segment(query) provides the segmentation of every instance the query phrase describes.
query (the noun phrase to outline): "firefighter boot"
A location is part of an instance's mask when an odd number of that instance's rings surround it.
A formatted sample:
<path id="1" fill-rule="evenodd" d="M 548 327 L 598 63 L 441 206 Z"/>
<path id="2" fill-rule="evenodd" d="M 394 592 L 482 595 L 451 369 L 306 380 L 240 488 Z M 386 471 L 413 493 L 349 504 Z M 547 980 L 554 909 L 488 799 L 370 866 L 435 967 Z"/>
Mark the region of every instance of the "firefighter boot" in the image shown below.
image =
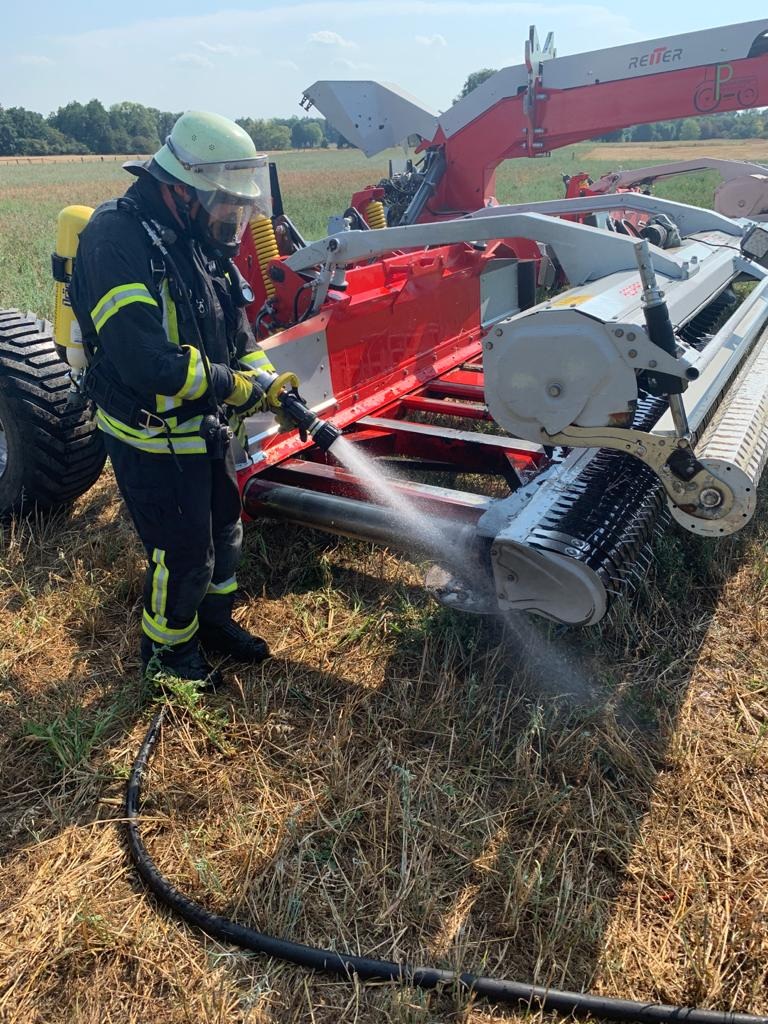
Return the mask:
<path id="1" fill-rule="evenodd" d="M 235 595 L 207 594 L 198 608 L 200 641 L 206 650 L 228 655 L 234 659 L 248 664 L 258 664 L 270 656 L 268 644 L 261 638 L 250 633 L 232 619 L 232 609 Z"/>
<path id="2" fill-rule="evenodd" d="M 179 645 L 166 645 L 156 644 L 144 633 L 141 639 L 141 656 L 144 677 L 152 681 L 162 681 L 161 677 L 166 674 L 186 682 L 194 682 L 200 690 L 214 691 L 224 683 L 221 672 L 210 665 L 204 657 L 199 644 L 198 635 Z"/>

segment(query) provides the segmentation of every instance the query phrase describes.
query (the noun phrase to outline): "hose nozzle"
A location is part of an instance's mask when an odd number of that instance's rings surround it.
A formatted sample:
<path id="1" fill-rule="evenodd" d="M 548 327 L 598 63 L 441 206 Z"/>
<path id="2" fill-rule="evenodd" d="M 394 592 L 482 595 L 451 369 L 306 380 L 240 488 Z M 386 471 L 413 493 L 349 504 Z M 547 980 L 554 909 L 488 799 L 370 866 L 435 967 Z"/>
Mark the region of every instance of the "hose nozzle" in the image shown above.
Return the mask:
<path id="1" fill-rule="evenodd" d="M 340 430 L 331 423 L 320 418 L 309 409 L 301 398 L 296 389 L 289 391 L 285 390 L 280 394 L 279 399 L 282 409 L 294 422 L 299 429 L 302 440 L 306 440 L 307 436 L 311 437 L 321 450 L 327 451 L 341 434 Z"/>

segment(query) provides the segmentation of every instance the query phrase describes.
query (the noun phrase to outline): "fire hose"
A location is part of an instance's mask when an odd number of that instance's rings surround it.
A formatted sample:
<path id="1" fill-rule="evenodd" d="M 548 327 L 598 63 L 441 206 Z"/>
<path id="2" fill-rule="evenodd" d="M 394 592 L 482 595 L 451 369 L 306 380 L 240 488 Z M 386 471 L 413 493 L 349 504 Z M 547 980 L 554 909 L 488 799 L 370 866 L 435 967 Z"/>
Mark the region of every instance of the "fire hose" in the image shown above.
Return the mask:
<path id="1" fill-rule="evenodd" d="M 716 1011 L 636 1001 L 569 991 L 429 967 L 414 966 L 310 946 L 272 936 L 209 911 L 179 891 L 158 869 L 145 845 L 139 828 L 142 781 L 159 739 L 168 708 L 165 704 L 153 718 L 133 765 L 127 788 L 125 812 L 129 851 L 142 881 L 158 900 L 183 919 L 219 941 L 311 969 L 351 979 L 355 976 L 362 981 L 389 981 L 424 989 L 459 989 L 470 995 L 493 1003 L 514 1005 L 522 1009 L 538 1008 L 545 1012 L 654 1024 L 683 1021 L 687 1024 L 768 1024 L 768 1017 L 737 1012 Z"/>

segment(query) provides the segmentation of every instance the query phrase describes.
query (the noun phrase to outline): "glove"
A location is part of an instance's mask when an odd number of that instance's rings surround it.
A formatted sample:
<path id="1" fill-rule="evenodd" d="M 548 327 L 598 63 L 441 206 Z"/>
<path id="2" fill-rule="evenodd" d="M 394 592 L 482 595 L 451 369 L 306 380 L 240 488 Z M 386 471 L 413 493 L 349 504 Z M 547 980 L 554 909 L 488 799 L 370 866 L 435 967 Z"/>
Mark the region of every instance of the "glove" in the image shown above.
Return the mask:
<path id="1" fill-rule="evenodd" d="M 242 416 L 246 416 L 268 408 L 267 399 L 264 391 L 249 374 L 238 371 L 233 371 L 233 389 L 226 399 L 226 403 L 233 411 Z"/>

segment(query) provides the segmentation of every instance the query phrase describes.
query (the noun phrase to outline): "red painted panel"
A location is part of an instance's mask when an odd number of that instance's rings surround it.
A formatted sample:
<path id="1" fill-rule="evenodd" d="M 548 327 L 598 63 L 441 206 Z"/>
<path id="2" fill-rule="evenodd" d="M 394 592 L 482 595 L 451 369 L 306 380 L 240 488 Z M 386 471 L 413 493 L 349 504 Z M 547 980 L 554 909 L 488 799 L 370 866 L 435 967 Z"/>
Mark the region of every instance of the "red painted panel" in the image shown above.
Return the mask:
<path id="1" fill-rule="evenodd" d="M 500 101 L 445 141 L 446 172 L 429 207 L 434 211 L 469 212 L 483 207 L 495 192 L 495 169 L 503 160 L 532 155 L 543 155 L 555 149 L 634 124 L 768 105 L 768 55 L 713 65 L 679 69 L 635 79 L 606 82 L 564 90 L 537 88 L 537 101 L 530 121 L 525 112 L 523 94 Z M 444 141 L 435 137 L 434 144 Z"/>

